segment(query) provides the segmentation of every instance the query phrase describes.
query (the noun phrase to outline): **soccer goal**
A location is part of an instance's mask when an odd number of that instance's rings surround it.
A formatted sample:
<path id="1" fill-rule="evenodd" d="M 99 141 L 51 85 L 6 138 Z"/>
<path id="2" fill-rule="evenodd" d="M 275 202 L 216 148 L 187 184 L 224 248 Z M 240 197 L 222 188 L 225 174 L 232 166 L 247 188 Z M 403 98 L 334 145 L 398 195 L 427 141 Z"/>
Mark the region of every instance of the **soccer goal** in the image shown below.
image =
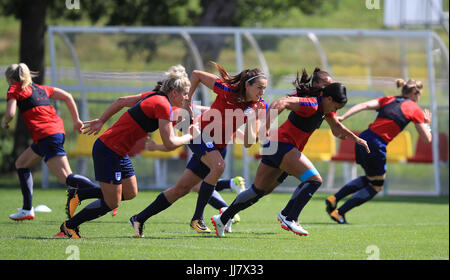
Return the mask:
<path id="1" fill-rule="evenodd" d="M 388 163 L 388 172 L 386 194 L 415 194 L 436 195 L 448 193 L 448 148 L 446 157 L 442 155 L 442 150 L 448 147 L 449 86 L 448 62 L 448 49 L 437 34 L 432 31 L 346 30 L 332 29 L 286 29 L 199 27 L 75 27 L 49 26 L 48 31 L 50 66 L 50 84 L 65 89 L 74 95 L 78 103 L 82 120 L 97 118 L 116 97 L 150 91 L 171 65 L 180 64 L 185 66 L 188 72 L 197 69 L 216 72 L 210 61 L 221 63 L 230 73 L 238 73 L 241 69 L 259 67 L 267 74 L 268 82 L 265 99 L 269 102 L 293 92 L 292 84 L 297 72 L 305 68 L 310 74 L 316 66 L 329 72 L 335 80 L 344 83 L 348 90 L 349 102 L 340 114 L 356 103 L 386 95 L 399 95 L 394 83 L 397 78 L 421 80 L 424 84 L 424 92 L 419 104 L 423 108 L 428 108 L 433 114 L 431 127 L 434 139 L 439 139 L 439 135 L 447 135 L 445 143 L 432 142 L 432 162 L 411 164 L 406 161 Z M 145 157 L 137 154 L 133 159 L 140 186 L 163 188 L 171 186 L 181 175 L 186 163 L 186 153 L 169 157 Z M 334 139 L 334 152 L 329 156 L 314 162 L 325 181 L 322 191 L 331 191 L 342 186 L 344 182 L 362 171 L 351 163 L 334 162 L 330 159 L 339 149 L 339 141 Z M 238 144 L 228 147 L 227 167 L 224 177 L 243 175 L 251 185 L 259 160 Z M 376 112 L 365 112 L 344 122 L 351 130 L 362 131 L 374 120 Z M 208 106 L 215 97 L 206 87 L 201 87 L 196 94 L 196 102 Z M 411 147 L 407 157 L 414 156 L 418 136 L 412 124 L 405 129 L 411 134 Z M 79 160 L 78 168 L 93 177 L 90 159 Z M 288 178 L 278 190 L 285 190 L 298 185 L 297 178 Z M 68 135 L 66 145 L 70 151 L 76 141 L 76 135 Z M 60 106 L 60 115 L 70 120 L 64 106 Z M 122 113 L 118 114 L 108 122 L 109 127 Z M 280 123 L 287 118 L 285 113 L 278 118 Z"/>

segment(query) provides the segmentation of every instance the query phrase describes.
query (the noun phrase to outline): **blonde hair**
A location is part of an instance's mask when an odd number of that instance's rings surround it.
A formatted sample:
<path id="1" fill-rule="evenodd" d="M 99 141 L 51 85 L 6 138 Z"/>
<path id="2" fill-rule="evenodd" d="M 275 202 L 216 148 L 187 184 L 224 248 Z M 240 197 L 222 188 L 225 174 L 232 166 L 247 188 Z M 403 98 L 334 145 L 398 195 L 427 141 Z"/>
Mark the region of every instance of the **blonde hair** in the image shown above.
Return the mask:
<path id="1" fill-rule="evenodd" d="M 165 72 L 166 78 L 163 80 L 158 82 L 157 86 L 156 86 L 155 90 L 161 91 L 167 94 L 168 93 L 172 90 L 174 89 L 177 91 L 183 91 L 186 87 L 190 87 L 191 85 L 189 78 L 186 72 L 184 67 L 181 65 L 174 65 L 176 66 L 171 66 L 171 67 L 168 72 Z"/>
<path id="2" fill-rule="evenodd" d="M 402 79 L 397 79 L 396 82 L 397 88 L 401 88 L 402 95 L 406 95 L 410 94 L 412 90 L 417 90 L 420 94 L 423 88 L 423 83 L 420 81 L 415 81 L 417 80 L 410 79 L 406 82 Z"/>
<path id="3" fill-rule="evenodd" d="M 30 71 L 28 67 L 25 63 L 21 63 L 17 64 L 13 64 L 8 67 L 5 71 L 5 75 L 7 79 L 11 79 L 17 82 L 20 82 L 21 84 L 22 89 L 25 90 L 28 86 L 32 84 L 32 78 L 39 76 L 39 72 Z"/>

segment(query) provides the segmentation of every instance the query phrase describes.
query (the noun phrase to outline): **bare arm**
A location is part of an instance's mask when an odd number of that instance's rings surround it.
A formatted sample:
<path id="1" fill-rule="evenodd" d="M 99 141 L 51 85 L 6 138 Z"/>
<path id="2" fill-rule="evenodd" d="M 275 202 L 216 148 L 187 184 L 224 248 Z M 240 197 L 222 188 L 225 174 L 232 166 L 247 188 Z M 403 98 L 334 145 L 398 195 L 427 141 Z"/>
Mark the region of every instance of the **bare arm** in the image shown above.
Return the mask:
<path id="1" fill-rule="evenodd" d="M 420 138 L 426 143 L 431 143 L 432 139 L 431 128 L 430 130 L 429 123 L 431 122 L 431 118 L 432 114 L 428 111 L 430 110 L 425 109 L 424 112 L 424 117 L 425 123 L 421 123 L 415 124 L 416 129 L 418 132 Z"/>
<path id="2" fill-rule="evenodd" d="M 92 134 L 97 135 L 101 130 L 105 122 L 118 112 L 125 107 L 131 107 L 137 103 L 141 99 L 142 95 L 138 94 L 139 95 L 135 95 L 120 97 L 113 102 L 98 119 L 93 120 L 84 122 L 83 133 L 90 135 Z"/>
<path id="3" fill-rule="evenodd" d="M 163 144 L 167 150 L 168 151 L 174 150 L 174 149 L 187 143 L 191 140 L 192 140 L 192 136 L 191 134 L 187 134 L 180 136 L 176 136 L 173 129 L 172 123 L 168 120 L 163 119 L 159 119 L 159 128 L 161 137 Z"/>
<path id="4" fill-rule="evenodd" d="M 258 136 L 259 130 L 261 126 L 261 122 L 258 118 L 257 120 L 252 120 L 252 122 L 247 121 L 245 125 L 244 136 L 244 146 L 245 148 L 249 148 L 254 144 L 258 142 Z"/>
<path id="5" fill-rule="evenodd" d="M 71 94 L 59 88 L 54 88 L 54 91 L 51 97 L 52 99 L 61 100 L 65 102 L 70 113 L 72 117 L 74 128 L 78 133 L 81 133 L 83 124 L 79 117 L 78 110 L 75 102 Z"/>
<path id="6" fill-rule="evenodd" d="M 17 100 L 15 99 L 9 99 L 6 106 L 6 110 L 1 122 L 1 127 L 5 129 L 8 129 L 9 127 L 9 123 L 14 117 L 16 113 L 17 104 Z"/>
<path id="7" fill-rule="evenodd" d="M 215 81 L 216 81 L 218 77 L 216 75 L 206 72 L 198 70 L 194 70 L 191 75 L 190 82 L 191 82 L 191 86 L 188 95 L 189 99 L 192 103 L 192 98 L 195 91 L 200 83 L 204 84 L 206 86 L 211 89 L 215 88 L 214 87 Z"/>
<path id="8" fill-rule="evenodd" d="M 380 103 L 379 105 L 378 99 L 373 99 L 356 105 L 355 105 L 348 110 L 345 114 L 339 117 L 338 118 L 339 121 L 342 121 L 355 114 L 364 110 L 378 110 L 380 107 Z"/>
<path id="9" fill-rule="evenodd" d="M 340 139 L 344 139 L 349 138 L 353 140 L 358 144 L 364 146 L 367 152 L 370 153 L 370 150 L 365 140 L 357 136 L 342 124 L 337 118 L 338 117 L 333 117 L 329 118 L 326 118 L 327 123 L 329 124 L 334 136 L 338 135 Z"/>
<path id="10" fill-rule="evenodd" d="M 152 151 L 165 151 L 163 152 L 170 151 L 162 144 L 158 144 L 155 142 L 149 137 L 147 137 L 145 145 L 145 150 Z"/>
<path id="11" fill-rule="evenodd" d="M 297 111 L 300 110 L 300 100 L 298 97 L 294 97 L 288 96 L 290 97 L 284 97 L 277 100 L 272 103 L 269 107 L 268 113 L 266 115 L 266 131 L 268 132 L 270 129 L 271 122 L 273 122 L 273 119 L 271 119 L 271 114 L 269 113 L 273 110 L 277 110 L 277 116 L 283 111 L 286 109 L 293 111 Z"/>
<path id="12" fill-rule="evenodd" d="M 195 92 L 200 83 L 204 84 L 206 86 L 211 89 L 215 88 L 214 87 L 215 82 L 218 77 L 216 75 L 206 72 L 198 70 L 194 70 L 191 75 L 190 79 L 191 85 L 190 89 L 188 93 L 188 109 L 192 119 L 193 118 L 192 103 L 192 99 Z"/>

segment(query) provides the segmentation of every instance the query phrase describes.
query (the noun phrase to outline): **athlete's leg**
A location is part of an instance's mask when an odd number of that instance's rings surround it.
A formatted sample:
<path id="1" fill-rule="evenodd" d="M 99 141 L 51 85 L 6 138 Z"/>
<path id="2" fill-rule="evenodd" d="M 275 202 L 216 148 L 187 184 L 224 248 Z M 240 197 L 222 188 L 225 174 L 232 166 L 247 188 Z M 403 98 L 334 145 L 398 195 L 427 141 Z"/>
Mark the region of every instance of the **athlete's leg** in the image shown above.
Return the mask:
<path id="1" fill-rule="evenodd" d="M 258 167 L 254 183 L 251 187 L 240 193 L 226 211 L 221 214 L 220 219 L 224 225 L 235 215 L 239 212 L 247 208 L 258 201 L 261 197 L 273 191 L 274 188 L 280 184 L 277 179 L 283 172 L 279 169 L 275 168 L 261 162 Z"/>
<path id="2" fill-rule="evenodd" d="M 199 183 L 202 179 L 196 175 L 189 169 L 185 169 L 183 174 L 174 186 L 160 193 L 156 199 L 150 204 L 146 208 L 136 215 L 136 219 L 142 224 L 150 217 L 159 213 L 163 211 L 169 207 L 177 200 L 187 194 L 195 185 Z"/>
<path id="3" fill-rule="evenodd" d="M 297 220 L 299 215 L 304 207 L 309 201 L 313 195 L 322 184 L 322 178 L 309 159 L 297 149 L 293 149 L 284 156 L 280 166 L 281 169 L 294 176 L 300 179 L 303 182 L 297 187 L 288 203 L 281 213 L 285 216 L 288 221 L 293 221 Z"/>
<path id="4" fill-rule="evenodd" d="M 66 156 L 57 155 L 47 160 L 46 163 L 49 169 L 57 178 L 59 183 L 65 185 L 67 177 L 72 173 L 68 160 Z"/>
<path id="5" fill-rule="evenodd" d="M 138 192 L 138 187 L 137 180 L 135 175 L 132 176 L 128 178 L 124 178 L 122 181 L 122 199 L 125 200 L 130 200 L 136 197 Z"/>
<path id="6" fill-rule="evenodd" d="M 33 185 L 33 181 L 32 174 L 30 168 L 31 167 L 36 164 L 42 160 L 41 156 L 37 154 L 29 146 L 17 159 L 15 162 L 15 167 L 16 167 L 19 179 L 21 190 L 23 197 L 23 201 L 22 210 L 32 210 Z"/>
<path id="7" fill-rule="evenodd" d="M 201 157 L 201 160 L 210 170 L 206 177 L 204 178 L 202 182 L 198 193 L 198 197 L 194 214 L 192 220 L 203 220 L 204 209 L 206 205 L 210 199 L 213 193 L 218 180 L 222 175 L 225 169 L 225 162 L 219 150 L 211 150 L 213 151 L 206 152 L 204 156 Z"/>
<path id="8" fill-rule="evenodd" d="M 100 186 L 102 190 L 103 197 L 90 203 L 83 209 L 74 216 L 65 222 L 66 227 L 73 230 L 78 228 L 78 226 L 85 222 L 98 218 L 104 215 L 110 211 L 118 207 L 120 203 L 122 194 L 122 184 L 114 184 L 110 183 L 100 182 Z"/>
<path id="9" fill-rule="evenodd" d="M 386 174 L 375 176 L 367 176 L 367 178 L 369 183 L 363 188 L 358 191 L 349 199 L 338 209 L 338 213 L 343 216 L 349 211 L 354 208 L 361 205 L 366 202 L 371 200 L 375 195 L 383 189 Z"/>

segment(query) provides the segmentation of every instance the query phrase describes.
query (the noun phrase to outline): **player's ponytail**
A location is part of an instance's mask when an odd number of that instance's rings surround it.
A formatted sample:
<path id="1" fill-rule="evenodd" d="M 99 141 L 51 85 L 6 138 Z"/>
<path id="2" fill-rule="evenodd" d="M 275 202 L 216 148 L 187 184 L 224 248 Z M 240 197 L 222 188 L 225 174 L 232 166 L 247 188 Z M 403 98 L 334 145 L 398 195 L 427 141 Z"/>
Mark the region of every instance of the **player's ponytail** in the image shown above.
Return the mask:
<path id="1" fill-rule="evenodd" d="M 246 94 L 245 85 L 247 82 L 251 85 L 253 85 L 257 79 L 261 77 L 267 79 L 265 75 L 261 70 L 257 68 L 251 69 L 247 69 L 242 71 L 236 75 L 232 76 L 226 71 L 224 67 L 215 62 L 210 61 L 217 69 L 223 81 L 231 86 L 233 86 L 237 89 L 233 91 L 233 96 L 236 102 L 242 104 L 246 104 Z"/>
<path id="2" fill-rule="evenodd" d="M 27 65 L 23 63 L 19 63 L 21 64 L 13 64 L 8 67 L 5 72 L 5 75 L 7 79 L 11 79 L 15 82 L 20 82 L 21 84 L 21 88 L 24 90 L 30 85 L 32 84 L 32 78 L 39 76 L 38 72 L 34 72 L 30 71 Z"/>
<path id="3" fill-rule="evenodd" d="M 299 77 L 298 71 L 296 78 L 293 83 L 296 89 L 296 93 L 292 96 L 305 97 L 317 97 L 324 88 L 323 86 L 314 86 L 312 85 L 321 83 L 325 85 L 327 84 L 330 76 L 327 72 L 321 70 L 320 68 L 316 67 L 314 71 L 312 76 L 308 76 L 308 75 L 305 69 L 302 70 L 302 75 Z"/>
<path id="4" fill-rule="evenodd" d="M 296 96 L 301 97 L 303 97 L 310 96 L 311 88 L 310 84 L 311 78 L 307 73 L 305 69 L 302 70 L 302 74 L 300 77 L 298 72 L 297 71 L 296 78 L 293 83 L 296 89 Z"/>

